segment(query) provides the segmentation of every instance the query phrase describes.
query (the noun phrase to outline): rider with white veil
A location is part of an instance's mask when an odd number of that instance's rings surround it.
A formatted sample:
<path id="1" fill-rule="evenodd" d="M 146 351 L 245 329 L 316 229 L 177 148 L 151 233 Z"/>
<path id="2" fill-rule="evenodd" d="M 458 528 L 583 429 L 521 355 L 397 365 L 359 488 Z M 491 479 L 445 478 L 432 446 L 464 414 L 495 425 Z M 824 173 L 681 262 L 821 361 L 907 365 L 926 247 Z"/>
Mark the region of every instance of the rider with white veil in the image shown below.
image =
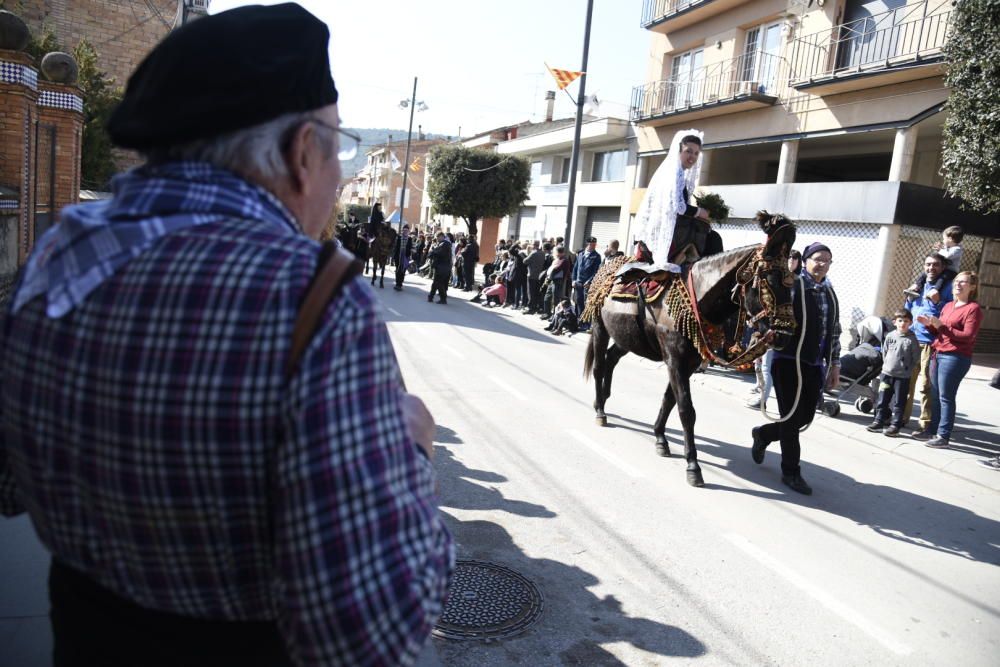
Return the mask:
<path id="1" fill-rule="evenodd" d="M 694 129 L 679 131 L 675 134 L 666 158 L 653 176 L 638 210 L 635 223 L 634 241 L 644 241 L 651 252 L 656 266 L 679 272 L 681 268 L 670 262 L 669 252 L 672 244 L 677 215 L 686 215 L 708 220 L 708 212 L 704 209 L 689 204 L 689 199 L 698 183 L 701 167 L 701 147 L 704 133 Z"/>

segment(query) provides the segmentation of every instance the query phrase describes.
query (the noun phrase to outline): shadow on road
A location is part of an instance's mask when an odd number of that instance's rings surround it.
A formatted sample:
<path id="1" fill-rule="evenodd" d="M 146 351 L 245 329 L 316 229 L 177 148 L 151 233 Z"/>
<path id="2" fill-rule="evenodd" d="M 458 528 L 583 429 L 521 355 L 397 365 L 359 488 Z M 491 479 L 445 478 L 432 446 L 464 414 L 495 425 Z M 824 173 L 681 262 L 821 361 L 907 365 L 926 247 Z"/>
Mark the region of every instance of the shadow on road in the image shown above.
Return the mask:
<path id="1" fill-rule="evenodd" d="M 630 616 L 614 594 L 597 595 L 589 590 L 596 585 L 613 586 L 580 567 L 549 558 L 536 558 L 525 554 L 502 524 L 484 520 L 461 520 L 442 508 L 442 513 L 456 540 L 459 558 L 492 562 L 515 570 L 536 584 L 543 596 L 543 611 L 536 624 L 517 636 L 491 642 L 434 640 L 444 665 L 515 664 L 532 665 L 625 665 L 622 661 L 602 645 L 624 642 L 655 656 L 697 657 L 706 653 L 703 644 L 684 630 L 645 618 Z M 498 473 L 468 467 L 454 455 L 463 440 L 451 429 L 438 425 L 435 450 L 435 465 L 441 482 L 440 507 L 461 510 L 496 511 L 534 519 L 554 518 L 558 514 L 541 505 L 507 498 L 493 484 L 503 484 L 508 478 Z"/>
<path id="2" fill-rule="evenodd" d="M 404 285 L 403 292 L 387 291 L 380 295 L 382 304 L 388 308 L 394 308 L 399 315 L 389 312 L 385 313 L 385 317 L 388 322 L 435 323 L 450 324 L 459 329 L 478 329 L 514 337 L 553 344 L 562 344 L 560 340 L 541 331 L 543 323 L 537 316 L 523 316 L 512 313 L 510 319 L 481 306 L 451 295 L 446 305 L 426 302 L 427 289 L 417 285 Z"/>
<path id="3" fill-rule="evenodd" d="M 1000 523 L 980 516 L 967 509 L 890 486 L 860 482 L 836 470 L 810 463 L 808 459 L 808 438 L 804 438 L 804 453 L 803 472 L 814 488 L 815 495 L 808 497 L 789 492 L 781 483 L 778 465 L 780 454 L 779 443 L 772 443 L 762 466 L 755 465 L 750 458 L 750 438 L 748 433 L 745 444 L 734 444 L 697 435 L 699 449 L 729 461 L 721 467 L 741 477 L 771 488 L 774 492 L 732 487 L 717 483 L 709 486 L 731 492 L 768 498 L 815 508 L 842 516 L 883 536 L 919 547 L 989 564 L 1000 565 L 1000 550 L 995 543 L 1000 531 Z M 668 428 L 668 433 L 675 442 L 682 436 L 679 430 Z M 701 461 L 702 465 L 713 466 L 713 462 Z"/>
<path id="4" fill-rule="evenodd" d="M 463 548 L 458 557 L 493 562 L 514 569 L 535 583 L 544 597 L 544 610 L 538 622 L 522 634 L 495 643 L 435 641 L 442 660 L 447 665 L 465 665 L 488 664 L 619 666 L 627 664 L 601 645 L 626 643 L 655 656 L 697 657 L 706 654 L 704 644 L 683 629 L 644 618 L 629 616 L 614 595 L 597 595 L 588 589 L 604 582 L 582 568 L 552 559 L 530 557 L 519 548 L 505 528 L 490 521 L 460 521 L 445 513 L 446 521 Z M 643 656 L 649 664 L 655 664 L 655 658 Z"/>

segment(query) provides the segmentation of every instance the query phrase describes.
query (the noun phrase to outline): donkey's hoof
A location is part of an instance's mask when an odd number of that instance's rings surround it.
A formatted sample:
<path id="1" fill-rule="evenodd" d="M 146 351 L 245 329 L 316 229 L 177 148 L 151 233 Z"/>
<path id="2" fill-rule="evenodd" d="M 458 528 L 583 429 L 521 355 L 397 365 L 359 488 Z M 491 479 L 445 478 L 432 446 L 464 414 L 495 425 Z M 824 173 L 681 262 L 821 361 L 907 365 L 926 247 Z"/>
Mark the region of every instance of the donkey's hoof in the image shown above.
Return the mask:
<path id="1" fill-rule="evenodd" d="M 595 418 L 595 424 L 601 427 L 606 427 L 607 425 L 607 417 L 605 416 L 598 416 L 596 417 Z"/>
<path id="2" fill-rule="evenodd" d="M 669 445 L 665 442 L 657 442 L 655 445 L 656 452 L 658 456 L 665 457 L 670 457 L 670 452 Z"/>
<path id="3" fill-rule="evenodd" d="M 691 486 L 700 487 L 704 487 L 704 482 L 701 470 L 687 470 L 686 473 L 687 481 Z"/>

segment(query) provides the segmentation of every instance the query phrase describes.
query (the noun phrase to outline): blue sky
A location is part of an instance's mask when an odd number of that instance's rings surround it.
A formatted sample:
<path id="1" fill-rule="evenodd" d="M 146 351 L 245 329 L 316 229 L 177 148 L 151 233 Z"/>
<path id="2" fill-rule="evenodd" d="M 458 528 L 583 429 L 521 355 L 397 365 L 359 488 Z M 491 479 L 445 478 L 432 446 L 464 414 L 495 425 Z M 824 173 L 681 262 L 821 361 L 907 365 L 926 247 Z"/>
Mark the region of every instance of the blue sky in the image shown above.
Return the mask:
<path id="1" fill-rule="evenodd" d="M 543 63 L 559 68 L 577 70 L 581 63 L 586 0 L 299 0 L 301 4 L 331 26 L 331 65 L 340 95 L 342 121 L 348 126 L 406 128 L 409 113 L 398 108 L 399 101 L 410 96 L 414 76 L 419 77 L 417 96 L 429 109 L 416 114 L 414 125 L 422 124 L 425 131 L 466 136 L 506 124 L 539 119 L 544 115 L 544 92 L 556 88 Z M 587 94 L 595 93 L 601 102 L 600 115 L 626 115 L 632 87 L 643 82 L 649 48 L 649 34 L 639 26 L 642 0 L 595 0 L 587 86 Z M 211 13 L 246 4 L 277 4 L 271 1 L 212 0 Z M 575 112 L 567 94 L 558 92 L 555 117 L 569 117 Z M 579 82 L 566 89 L 575 95 Z"/>

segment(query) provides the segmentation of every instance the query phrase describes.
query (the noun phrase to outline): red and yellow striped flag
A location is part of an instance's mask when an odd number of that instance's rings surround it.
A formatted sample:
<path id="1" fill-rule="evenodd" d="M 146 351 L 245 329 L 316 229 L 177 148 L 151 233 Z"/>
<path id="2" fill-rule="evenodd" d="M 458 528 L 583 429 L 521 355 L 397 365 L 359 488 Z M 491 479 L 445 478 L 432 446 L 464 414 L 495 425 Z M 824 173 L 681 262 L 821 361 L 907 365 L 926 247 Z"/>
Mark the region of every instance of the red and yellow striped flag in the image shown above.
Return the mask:
<path id="1" fill-rule="evenodd" d="M 559 69 L 550 67 L 546 64 L 547 68 L 556 81 L 559 90 L 563 90 L 575 80 L 586 73 L 584 72 Z"/>
<path id="2" fill-rule="evenodd" d="M 410 171 L 417 172 L 421 170 L 420 162 L 420 158 L 416 157 L 412 162 L 409 168 Z"/>

